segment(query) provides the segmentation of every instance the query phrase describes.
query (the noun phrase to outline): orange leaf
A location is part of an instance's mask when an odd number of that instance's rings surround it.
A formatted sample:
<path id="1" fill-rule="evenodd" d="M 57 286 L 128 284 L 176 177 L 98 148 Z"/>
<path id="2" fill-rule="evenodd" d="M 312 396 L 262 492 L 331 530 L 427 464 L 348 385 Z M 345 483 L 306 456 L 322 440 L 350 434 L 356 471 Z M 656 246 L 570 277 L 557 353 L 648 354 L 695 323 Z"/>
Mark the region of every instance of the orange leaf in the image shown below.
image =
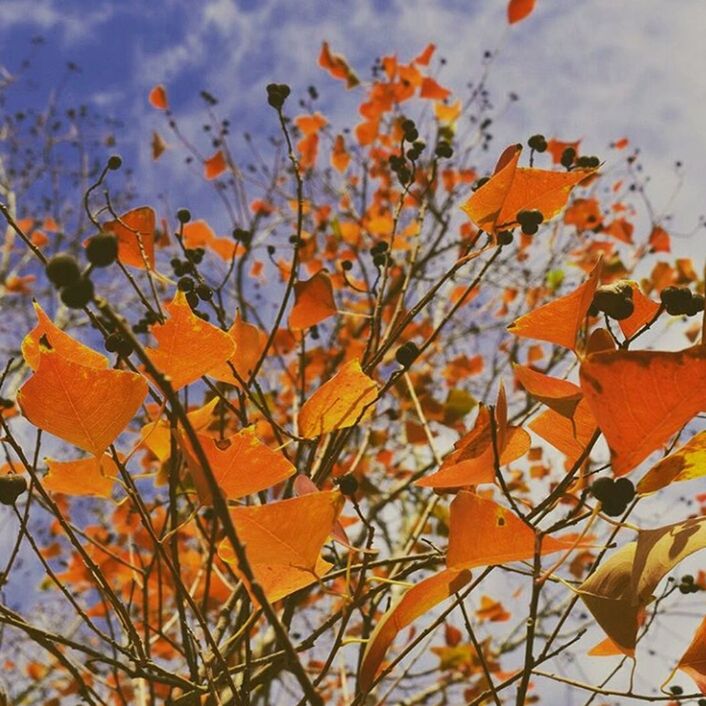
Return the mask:
<path id="1" fill-rule="evenodd" d="M 412 62 L 420 65 L 427 66 L 429 63 L 434 52 L 436 48 L 436 45 L 430 42 L 425 48 Z"/>
<path id="2" fill-rule="evenodd" d="M 359 674 L 359 686 L 362 691 L 367 691 L 371 686 L 387 652 L 396 635 L 404 628 L 464 587 L 472 578 L 471 571 L 460 569 L 446 569 L 438 573 L 428 577 L 407 590 L 394 605 L 383 616 L 378 622 L 367 643 Z"/>
<path id="3" fill-rule="evenodd" d="M 298 415 L 298 427 L 300 435 L 312 439 L 335 430 L 350 427 L 372 415 L 374 404 L 377 398 L 377 384 L 363 372 L 358 359 L 352 359 L 346 363 L 333 377 L 316 390 L 303 405 Z"/>
<path id="4" fill-rule="evenodd" d="M 154 131 L 153 130 L 151 142 L 151 147 L 152 159 L 156 161 L 163 153 L 166 149 L 166 144 L 164 140 L 158 132 Z"/>
<path id="5" fill-rule="evenodd" d="M 258 506 L 233 508 L 231 514 L 238 537 L 245 546 L 246 555 L 255 579 L 259 583 L 268 599 L 273 602 L 313 583 L 330 569 L 331 565 L 320 558 L 319 554 L 324 543 L 330 535 L 344 502 L 342 495 L 337 491 L 324 491 Z M 218 553 L 223 560 L 234 564 L 234 571 L 243 578 L 230 542 L 226 539 L 219 544 Z"/>
<path id="6" fill-rule="evenodd" d="M 97 456 L 101 455 L 120 433 L 132 418 L 147 394 L 147 384 L 144 378 L 137 373 L 110 369 L 100 369 L 79 364 L 53 351 L 41 350 L 39 368 L 18 392 L 17 400 L 24 415 L 34 425 Z"/>
<path id="7" fill-rule="evenodd" d="M 505 610 L 502 603 L 484 594 L 481 598 L 481 607 L 475 611 L 476 617 L 481 621 L 488 620 L 492 622 L 502 622 L 506 621 L 511 617 L 510 613 Z"/>
<path id="8" fill-rule="evenodd" d="M 509 24 L 514 24 L 526 18 L 533 10 L 535 6 L 535 0 L 510 0 L 507 10 L 507 17 Z"/>
<path id="9" fill-rule="evenodd" d="M 295 473 L 296 469 L 282 453 L 271 449 L 256 437 L 254 427 L 249 427 L 223 440 L 217 440 L 199 433 L 198 437 L 210 467 L 225 498 L 229 500 L 235 500 L 266 489 L 285 480 Z M 214 502 L 207 479 L 186 436 L 182 432 L 181 441 L 193 480 L 201 502 L 208 505 Z"/>
<path id="10" fill-rule="evenodd" d="M 671 239 L 667 231 L 660 226 L 654 226 L 650 234 L 649 239 L 650 250 L 653 252 L 671 252 Z"/>
<path id="11" fill-rule="evenodd" d="M 308 280 L 298 282 L 294 285 L 295 303 L 289 316 L 289 326 L 293 329 L 307 329 L 336 314 L 337 310 L 334 299 L 331 279 L 326 271 L 322 270 Z"/>
<path id="12" fill-rule="evenodd" d="M 520 317 L 507 328 L 509 332 L 519 336 L 547 341 L 575 350 L 577 334 L 585 319 L 600 278 L 600 260 L 594 268 L 587 281 L 569 294 L 554 300 Z"/>
<path id="13" fill-rule="evenodd" d="M 227 362 L 216 366 L 207 372 L 209 376 L 232 385 L 238 386 L 238 381 L 229 365 L 234 367 L 238 375 L 243 379 L 247 381 L 255 367 L 261 355 L 267 340 L 267 335 L 257 327 L 242 320 L 238 312 L 228 334 L 235 344 L 235 352 Z"/>
<path id="14" fill-rule="evenodd" d="M 103 225 L 104 229 L 115 234 L 118 239 L 118 259 L 124 264 L 143 269 L 154 269 L 154 244 L 156 219 L 154 210 L 146 205 L 131 210 L 123 215 L 117 220 L 111 221 Z"/>
<path id="15" fill-rule="evenodd" d="M 321 51 L 319 57 L 319 66 L 327 70 L 335 78 L 345 80 L 348 90 L 360 84 L 359 80 L 343 56 L 339 54 L 331 53 L 328 42 L 323 41 Z"/>
<path id="16" fill-rule="evenodd" d="M 649 493 L 654 492 L 674 482 L 686 481 L 706 475 L 706 431 L 702 431 L 694 436 L 685 444 L 677 450 L 662 459 L 647 472 L 637 485 L 636 489 L 638 493 Z"/>
<path id="17" fill-rule="evenodd" d="M 696 630 L 689 646 L 680 659 L 677 668 L 681 670 L 693 679 L 702 694 L 706 694 L 706 618 L 704 618 Z"/>
<path id="18" fill-rule="evenodd" d="M 305 136 L 316 134 L 324 127 L 328 124 L 327 119 L 319 112 L 308 115 L 300 115 L 294 119 L 295 124 Z"/>
<path id="19" fill-rule="evenodd" d="M 560 164 L 563 152 L 569 147 L 573 149 L 578 153 L 581 140 L 570 142 L 562 141 L 552 138 L 548 140 L 547 151 L 551 154 L 553 163 L 556 164 Z"/>
<path id="20" fill-rule="evenodd" d="M 24 338 L 21 345 L 22 354 L 28 366 L 35 371 L 38 367 L 41 355 L 41 339 L 47 341 L 51 349 L 58 353 L 64 358 L 88 367 L 101 368 L 108 368 L 108 361 L 106 357 L 81 343 L 55 325 L 37 302 L 33 302 L 34 309 L 39 323 Z"/>
<path id="21" fill-rule="evenodd" d="M 345 147 L 344 135 L 338 134 L 335 139 L 331 154 L 331 164 L 339 173 L 343 173 L 347 168 L 350 161 L 350 156 Z"/>
<path id="22" fill-rule="evenodd" d="M 628 282 L 633 291 L 632 299 L 634 307 L 633 313 L 627 318 L 619 321 L 619 325 L 624 335 L 628 338 L 633 335 L 653 319 L 661 305 L 647 297 L 641 292 L 639 283 L 629 279 Z"/>
<path id="23" fill-rule="evenodd" d="M 106 453 L 99 457 L 94 456 L 68 461 L 60 461 L 48 458 L 46 460 L 49 471 L 42 482 L 45 489 L 54 492 L 77 496 L 94 496 L 106 498 L 111 498 L 115 477 L 119 476 L 119 471 L 112 457 Z"/>
<path id="24" fill-rule="evenodd" d="M 442 101 L 451 95 L 451 91 L 441 86 L 433 79 L 429 77 L 425 77 L 422 82 L 420 93 L 420 97 L 440 101 Z"/>
<path id="25" fill-rule="evenodd" d="M 169 316 L 166 323 L 153 326 L 150 331 L 160 344 L 158 348 L 145 348 L 151 360 L 161 373 L 169 377 L 172 387 L 176 390 L 197 380 L 211 369 L 229 359 L 236 349 L 231 336 L 195 315 L 188 304 L 184 293 L 179 290 L 171 303 L 167 305 Z"/>
<path id="26" fill-rule="evenodd" d="M 518 168 L 518 161 L 522 148 L 521 144 L 507 148 L 500 159 L 494 175 L 474 193 L 461 208 L 479 228 L 493 234 L 498 230 L 513 228 L 518 225 L 517 214 L 523 210 L 539 210 L 547 222 L 565 206 L 572 189 L 596 170 L 578 169 L 567 172 L 552 171 L 530 168 Z"/>
<path id="27" fill-rule="evenodd" d="M 319 136 L 315 133 L 307 135 L 297 143 L 297 149 L 299 152 L 299 161 L 300 167 L 304 170 L 310 169 L 315 165 L 318 152 Z"/>
<path id="28" fill-rule="evenodd" d="M 238 244 L 230 238 L 224 237 L 217 237 L 214 232 L 205 220 L 200 219 L 189 222 L 183 226 L 183 241 L 186 248 L 194 248 L 201 247 L 209 249 L 214 252 L 226 262 L 230 262 L 234 256 L 238 254 L 240 250 Z"/>
<path id="29" fill-rule="evenodd" d="M 489 499 L 483 498 L 468 490 L 460 490 L 451 504 L 449 531 L 449 542 L 447 554 L 447 566 L 456 569 L 499 564 L 532 558 L 535 551 L 535 532 L 510 510 Z M 545 536 L 542 543 L 542 554 L 569 549 L 570 543 L 561 541 L 550 536 Z"/>
<path id="30" fill-rule="evenodd" d="M 462 104 L 460 100 L 458 100 L 452 104 L 448 105 L 442 102 L 435 103 L 435 116 L 440 123 L 447 124 L 452 124 L 456 122 L 460 116 L 462 111 Z"/>
<path id="31" fill-rule="evenodd" d="M 610 448 L 614 473 L 619 476 L 627 473 L 663 444 L 685 424 L 700 412 L 706 410 L 706 346 L 698 345 L 678 352 L 617 350 L 591 354 L 584 360 L 580 370 L 581 385 L 586 398 Z"/>
<path id="32" fill-rule="evenodd" d="M 159 110 L 168 110 L 169 106 L 166 90 L 163 84 L 158 84 L 151 89 L 148 95 L 148 101 L 153 107 Z"/>
<path id="33" fill-rule="evenodd" d="M 573 417 L 576 408 L 583 396 L 581 389 L 576 385 L 568 381 L 551 377 L 538 372 L 527 366 L 513 365 L 513 370 L 518 381 L 528 393 L 561 415 L 570 419 Z"/>
<path id="34" fill-rule="evenodd" d="M 215 179 L 223 173 L 228 167 L 225 157 L 221 149 L 219 150 L 204 161 L 204 178 L 207 180 L 211 180 Z"/>

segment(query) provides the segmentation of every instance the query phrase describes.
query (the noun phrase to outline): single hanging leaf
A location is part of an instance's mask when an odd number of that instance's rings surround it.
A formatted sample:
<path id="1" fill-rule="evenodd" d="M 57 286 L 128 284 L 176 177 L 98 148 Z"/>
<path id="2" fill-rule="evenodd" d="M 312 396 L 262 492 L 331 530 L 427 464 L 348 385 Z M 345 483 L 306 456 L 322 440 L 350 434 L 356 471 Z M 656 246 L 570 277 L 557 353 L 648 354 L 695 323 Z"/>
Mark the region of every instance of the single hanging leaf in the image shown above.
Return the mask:
<path id="1" fill-rule="evenodd" d="M 507 17 L 509 24 L 514 24 L 526 18 L 534 9 L 536 0 L 510 0 L 507 9 Z"/>
<path id="2" fill-rule="evenodd" d="M 267 340 L 267 334 L 257 327 L 242 320 L 238 311 L 232 326 L 228 332 L 235 346 L 235 352 L 227 362 L 219 364 L 208 372 L 208 376 L 235 386 L 239 386 L 238 381 L 231 368 L 231 364 L 240 378 L 247 381 L 260 358 Z"/>
<path id="3" fill-rule="evenodd" d="M 581 385 L 588 403 L 610 447 L 613 470 L 616 475 L 625 475 L 654 451 L 658 449 L 698 413 L 706 410 L 706 346 L 698 345 L 678 352 L 617 350 L 591 354 L 583 361 L 580 371 Z"/>
<path id="4" fill-rule="evenodd" d="M 93 456 L 85 458 L 67 461 L 60 461 L 49 458 L 45 459 L 49 470 L 42 482 L 45 489 L 55 493 L 60 493 L 76 496 L 93 496 L 105 498 L 111 498 L 115 479 L 119 475 L 119 471 L 112 457 L 106 453 L 99 457 Z"/>
<path id="5" fill-rule="evenodd" d="M 702 431 L 694 436 L 684 445 L 655 464 L 639 482 L 636 487 L 637 493 L 652 493 L 674 482 L 679 482 L 702 477 L 706 475 L 706 431 Z"/>
<path id="6" fill-rule="evenodd" d="M 151 89 L 148 95 L 148 100 L 152 107 L 159 110 L 168 110 L 169 106 L 166 90 L 163 84 L 158 84 Z"/>
<path id="7" fill-rule="evenodd" d="M 227 500 L 235 500 L 266 489 L 287 479 L 295 473 L 296 469 L 282 453 L 271 449 L 256 437 L 254 427 L 249 427 L 221 441 L 199 433 L 198 438 L 219 487 Z M 213 498 L 207 478 L 185 434 L 182 433 L 180 440 L 201 503 L 209 505 L 213 503 Z"/>
<path id="8" fill-rule="evenodd" d="M 541 212 L 545 222 L 554 217 L 566 204 L 572 189 L 596 171 L 592 169 L 578 169 L 567 172 L 518 167 L 519 157 L 522 149 L 522 145 L 514 145 L 506 149 L 499 161 L 493 176 L 473 194 L 461 208 L 480 229 L 492 234 L 498 231 L 513 228 L 518 225 L 517 214 L 524 210 L 537 210 Z"/>
<path id="9" fill-rule="evenodd" d="M 580 387 L 566 380 L 551 377 L 534 370 L 528 366 L 514 364 L 513 369 L 516 379 L 531 396 L 543 403 L 559 414 L 570 419 L 572 418 L 579 403 L 583 396 Z"/>
<path id="10" fill-rule="evenodd" d="M 449 543 L 447 553 L 447 567 L 452 568 L 471 568 L 487 565 L 498 565 L 503 563 L 528 559 L 534 555 L 535 547 L 535 532 L 510 510 L 489 499 L 483 498 L 469 490 L 461 490 L 456 496 L 451 505 L 449 529 Z M 542 554 L 565 550 L 571 546 L 571 542 L 564 542 L 550 536 L 544 536 L 542 544 Z"/>
<path id="11" fill-rule="evenodd" d="M 594 267 L 587 281 L 572 292 L 556 299 L 520 317 L 507 328 L 509 332 L 519 336 L 551 342 L 575 351 L 578 333 L 586 317 L 599 281 L 601 262 Z"/>
<path id="12" fill-rule="evenodd" d="M 654 226 L 650 234 L 648 241 L 652 252 L 671 252 L 671 240 L 670 236 L 666 230 L 660 226 Z"/>
<path id="13" fill-rule="evenodd" d="M 628 543 L 615 552 L 590 576 L 579 586 L 578 593 L 603 629 L 624 654 L 632 656 L 635 650 L 640 611 L 654 599 L 653 592 L 661 580 L 678 564 L 689 555 L 706 547 L 706 517 L 699 517 L 652 530 L 639 530 L 637 541 Z"/>
<path id="14" fill-rule="evenodd" d="M 332 77 L 346 81 L 347 90 L 353 88 L 361 83 L 358 78 L 342 55 L 331 52 L 327 41 L 323 41 L 318 62 L 320 66 L 329 72 Z"/>
<path id="15" fill-rule="evenodd" d="M 245 546 L 246 555 L 255 579 L 263 589 L 268 599 L 273 602 L 315 582 L 333 566 L 319 557 L 321 549 L 330 535 L 344 503 L 344 497 L 337 491 L 324 491 L 258 506 L 233 508 L 231 514 L 238 537 Z M 218 553 L 223 560 L 233 564 L 236 574 L 244 578 L 237 564 L 237 558 L 228 540 L 224 539 L 219 546 Z"/>
<path id="16" fill-rule="evenodd" d="M 704 618 L 695 632 L 691 642 L 689 646 L 680 659 L 677 668 L 685 673 L 694 680 L 702 694 L 706 694 L 706 618 Z"/>
<path id="17" fill-rule="evenodd" d="M 345 144 L 344 136 L 340 134 L 336 136 L 331 153 L 331 165 L 340 173 L 345 172 L 350 162 L 350 156 L 346 149 Z"/>
<path id="18" fill-rule="evenodd" d="M 470 582 L 472 576 L 470 571 L 462 569 L 446 569 L 421 581 L 407 590 L 378 622 L 367 643 L 359 675 L 359 686 L 362 691 L 368 691 L 383 662 L 384 657 L 395 636 L 404 628 L 461 589 Z"/>
<path id="19" fill-rule="evenodd" d="M 160 344 L 158 348 L 145 348 L 151 360 L 161 373 L 169 377 L 173 388 L 177 390 L 203 376 L 212 368 L 230 358 L 236 349 L 230 336 L 211 324 L 194 315 L 183 292 L 179 290 L 171 303 L 167 305 L 169 316 L 166 323 L 153 326 L 150 331 Z"/>
<path id="20" fill-rule="evenodd" d="M 327 272 L 322 270 L 308 280 L 297 282 L 294 286 L 295 302 L 289 317 L 289 326 L 293 329 L 307 329 L 336 314 L 337 310 L 334 299 L 331 279 Z"/>
<path id="21" fill-rule="evenodd" d="M 315 438 L 323 434 L 352 426 L 372 415 L 374 403 L 377 398 L 377 384 L 363 372 L 357 358 L 346 363 L 334 376 L 315 391 L 304 404 L 299 412 L 298 423 L 299 434 L 306 438 Z"/>
<path id="22" fill-rule="evenodd" d="M 660 304 L 645 296 L 641 291 L 639 283 L 633 280 L 627 280 L 633 292 L 632 299 L 634 308 L 633 313 L 627 318 L 619 321 L 619 325 L 624 336 L 628 338 L 632 336 L 648 323 L 652 321 L 654 317 L 660 308 Z"/>
<path id="23" fill-rule="evenodd" d="M 158 160 L 167 148 L 167 144 L 162 137 L 157 131 L 153 131 L 151 141 L 150 143 L 152 159 L 155 161 Z"/>
<path id="24" fill-rule="evenodd" d="M 119 219 L 108 222 L 103 225 L 104 230 L 114 233 L 118 240 L 118 258 L 123 264 L 142 269 L 154 269 L 154 249 L 156 218 L 154 210 L 146 205 L 131 210 L 121 215 Z"/>
<path id="25" fill-rule="evenodd" d="M 55 351 L 41 350 L 39 368 L 18 392 L 17 400 L 23 414 L 34 425 L 97 456 L 101 455 L 131 420 L 147 394 L 147 382 L 141 375 L 132 372 L 109 369 L 100 369 L 81 365 L 65 358 Z"/>
<path id="26" fill-rule="evenodd" d="M 207 180 L 213 180 L 217 178 L 228 169 L 228 165 L 222 150 L 219 150 L 204 161 L 204 178 Z"/>
<path id="27" fill-rule="evenodd" d="M 41 341 L 45 340 L 53 350 L 64 358 L 89 367 L 102 368 L 108 368 L 108 359 L 103 355 L 86 346 L 55 325 L 37 302 L 33 302 L 34 309 L 37 316 L 38 322 L 34 329 L 27 334 L 21 343 L 21 351 L 27 365 L 34 370 L 38 368 L 41 356 Z"/>

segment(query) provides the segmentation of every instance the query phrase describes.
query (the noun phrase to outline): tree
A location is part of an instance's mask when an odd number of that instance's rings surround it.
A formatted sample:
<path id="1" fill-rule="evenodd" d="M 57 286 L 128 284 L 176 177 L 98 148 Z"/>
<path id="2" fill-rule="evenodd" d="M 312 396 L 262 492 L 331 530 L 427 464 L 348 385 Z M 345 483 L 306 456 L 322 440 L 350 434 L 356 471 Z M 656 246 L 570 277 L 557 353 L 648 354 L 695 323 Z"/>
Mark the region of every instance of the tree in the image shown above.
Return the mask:
<path id="1" fill-rule="evenodd" d="M 2 574 L 6 591 L 17 591 L 22 560 L 40 566 L 44 576 L 43 612 L 0 602 L 6 687 L 17 703 L 213 704 L 524 703 L 551 695 L 552 681 L 606 699 L 699 699 L 705 688 L 702 624 L 677 666 L 697 683 L 688 695 L 665 679 L 664 696 L 568 675 L 563 657 L 616 656 L 618 674 L 679 599 L 706 588 L 704 574 L 661 580 L 706 542 L 706 528 L 700 513 L 668 525 L 636 524 L 635 509 L 670 485 L 703 476 L 706 351 L 703 344 L 704 283 L 686 258 L 669 262 L 670 240 L 664 221 L 652 220 L 646 237 L 633 231 L 639 208 L 654 216 L 645 195 L 636 151 L 622 138 L 611 145 L 611 168 L 573 143 L 533 134 L 499 152 L 495 169 L 485 175 L 478 164 L 495 151 L 490 132 L 494 107 L 481 80 L 464 102 L 442 85 L 432 44 L 410 61 L 384 56 L 364 84 L 343 56 L 323 44 L 318 63 L 361 97 L 361 121 L 351 131 L 335 129 L 317 108 L 318 90 L 311 86 L 294 116 L 290 86 L 271 82 L 265 92 L 279 134 L 268 153 L 250 135 L 251 163 L 239 156 L 215 97 L 205 92 L 207 151 L 181 129 L 162 84 L 148 95 L 189 164 L 202 168 L 233 224 L 226 236 L 185 208 L 158 216 L 153 207 L 116 201 L 113 181 L 124 165 L 116 154 L 99 166 L 85 187 L 76 186 L 83 209 L 77 226 L 63 212 L 23 214 L 17 188 L 7 183 L 0 209 L 7 223 L 3 300 L 16 319 L 2 378 L 3 465 L 0 500 L 17 520 L 12 552 Z M 684 350 L 664 350 L 653 333 L 678 328 Z M 515 23 L 531 12 L 533 3 L 512 1 L 507 16 Z M 599 645 L 586 644 L 588 627 L 597 624 L 604 633 Z M 155 130 L 152 157 L 160 160 L 168 144 Z"/>

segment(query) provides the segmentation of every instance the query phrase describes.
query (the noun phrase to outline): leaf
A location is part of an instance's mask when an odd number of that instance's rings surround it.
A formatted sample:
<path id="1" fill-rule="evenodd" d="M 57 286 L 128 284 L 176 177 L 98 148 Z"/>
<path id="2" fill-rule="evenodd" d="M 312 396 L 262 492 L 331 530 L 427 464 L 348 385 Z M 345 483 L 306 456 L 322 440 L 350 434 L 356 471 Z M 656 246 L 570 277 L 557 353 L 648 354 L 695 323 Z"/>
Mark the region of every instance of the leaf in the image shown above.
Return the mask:
<path id="1" fill-rule="evenodd" d="M 318 62 L 320 67 L 325 69 L 335 78 L 345 80 L 347 89 L 353 88 L 361 83 L 358 78 L 342 55 L 331 52 L 327 41 L 323 41 Z"/>
<path id="2" fill-rule="evenodd" d="M 240 386 L 230 366 L 231 364 L 239 376 L 244 380 L 248 380 L 261 355 L 267 340 L 267 335 L 257 327 L 242 320 L 239 313 L 237 313 L 233 324 L 228 332 L 235 346 L 235 352 L 227 362 L 216 366 L 208 371 L 208 376 L 235 386 Z"/>
<path id="3" fill-rule="evenodd" d="M 119 471 L 111 455 L 104 454 L 99 457 L 93 456 L 85 458 L 67 461 L 61 461 L 48 458 L 46 460 L 49 472 L 42 481 L 44 488 L 52 492 L 78 496 L 93 496 L 105 498 L 111 498 L 115 479 L 119 475 Z"/>
<path id="4" fill-rule="evenodd" d="M 213 180 L 220 176 L 224 172 L 229 168 L 222 150 L 219 150 L 204 161 L 204 178 L 207 180 Z"/>
<path id="5" fill-rule="evenodd" d="M 312 439 L 327 433 L 352 426 L 372 415 L 374 402 L 377 398 L 377 384 L 363 372 L 358 359 L 353 359 L 345 363 L 334 376 L 315 391 L 304 404 L 299 412 L 298 421 L 299 434 L 306 438 Z"/>
<path id="6" fill-rule="evenodd" d="M 433 79 L 429 77 L 425 77 L 422 82 L 420 92 L 420 97 L 439 101 L 443 101 L 451 95 L 451 91 L 441 86 Z"/>
<path id="7" fill-rule="evenodd" d="M 323 491 L 259 506 L 233 508 L 231 513 L 238 537 L 245 546 L 245 551 L 255 579 L 259 583 L 268 599 L 273 602 L 313 583 L 330 569 L 331 565 L 318 557 L 322 547 L 329 536 L 345 500 L 338 491 Z M 240 577 L 244 578 L 230 543 L 226 538 L 219 545 L 218 554 L 225 561 L 234 564 L 234 570 Z"/>
<path id="8" fill-rule="evenodd" d="M 336 136 L 331 153 L 331 165 L 340 173 L 345 172 L 350 162 L 350 156 L 347 151 L 345 145 L 344 135 L 340 134 Z"/>
<path id="9" fill-rule="evenodd" d="M 571 420 L 583 395 L 580 387 L 568 381 L 551 377 L 534 370 L 528 366 L 514 364 L 513 369 L 516 379 L 530 395 L 540 401 L 559 414 Z"/>
<path id="10" fill-rule="evenodd" d="M 294 287 L 295 303 L 289 316 L 289 328 L 300 330 L 309 328 L 336 314 L 337 310 L 333 294 L 333 287 L 331 279 L 327 272 L 322 270 L 308 280 L 295 283 Z"/>
<path id="11" fill-rule="evenodd" d="M 174 390 L 178 389 L 197 380 L 211 369 L 229 359 L 235 351 L 235 345 L 231 337 L 225 332 L 196 316 L 189 306 L 184 293 L 179 290 L 171 303 L 167 305 L 169 316 L 166 323 L 151 327 L 151 332 L 160 344 L 158 348 L 145 348 L 149 358 L 162 374 L 168 377 Z"/>
<path id="12" fill-rule="evenodd" d="M 522 145 L 513 145 L 506 149 L 499 161 L 493 176 L 475 192 L 461 208 L 479 228 L 494 235 L 498 230 L 514 228 L 518 225 L 517 214 L 523 210 L 539 210 L 547 222 L 565 206 L 572 189 L 596 171 L 591 169 L 578 169 L 567 172 L 518 167 L 518 162 L 522 149 Z"/>
<path id="13" fill-rule="evenodd" d="M 103 355 L 86 346 L 55 325 L 47 315 L 39 304 L 35 301 L 33 305 L 38 321 L 37 325 L 24 338 L 21 345 L 22 354 L 28 366 L 34 370 L 38 368 L 41 356 L 41 340 L 48 342 L 50 347 L 64 358 L 89 367 L 100 368 L 108 368 L 109 360 Z"/>
<path id="14" fill-rule="evenodd" d="M 581 384 L 585 397 L 610 448 L 614 473 L 619 476 L 629 472 L 700 412 L 706 410 L 706 346 L 697 345 L 678 352 L 617 350 L 590 354 L 583 362 L 580 369 Z"/>
<path id="15" fill-rule="evenodd" d="M 507 17 L 509 24 L 514 24 L 526 18 L 534 9 L 536 0 L 510 0 L 507 9 Z"/>
<path id="16" fill-rule="evenodd" d="M 39 368 L 18 392 L 17 401 L 25 417 L 35 426 L 99 457 L 122 431 L 140 407 L 147 393 L 147 382 L 140 374 L 126 371 L 88 367 L 65 358 L 55 351 L 41 350 Z"/>
<path id="17" fill-rule="evenodd" d="M 271 449 L 256 437 L 254 427 L 249 427 L 223 440 L 218 440 L 202 434 L 197 436 L 219 487 L 227 500 L 235 500 L 266 489 L 287 479 L 295 473 L 296 469 L 282 453 Z M 214 503 L 207 478 L 185 434 L 182 432 L 180 440 L 201 503 L 208 505 Z"/>
<path id="18" fill-rule="evenodd" d="M 601 265 L 600 260 L 589 275 L 589 279 L 572 292 L 535 309 L 514 321 L 508 328 L 509 332 L 519 336 L 551 342 L 575 351 L 577 335 L 584 322 L 593 298 L 599 280 Z"/>
<path id="19" fill-rule="evenodd" d="M 142 269 L 154 269 L 154 244 L 156 219 L 154 210 L 146 205 L 131 210 L 121 215 L 119 219 L 108 222 L 103 225 L 104 230 L 114 233 L 118 240 L 118 258 L 121 263 Z"/>
<path id="20" fill-rule="evenodd" d="M 470 571 L 462 569 L 446 569 L 438 573 L 430 576 L 408 589 L 384 615 L 377 624 L 367 643 L 359 674 L 359 689 L 364 692 L 369 690 L 382 664 L 385 654 L 397 634 L 404 628 L 461 589 L 470 582 L 472 576 Z"/>
<path id="21" fill-rule="evenodd" d="M 637 541 L 626 544 L 615 552 L 590 576 L 578 587 L 578 592 L 586 605 L 603 629 L 625 655 L 634 656 L 640 611 L 653 600 L 653 591 L 665 575 L 687 556 L 706 547 L 706 517 L 701 517 L 650 530 L 639 530 Z"/>
<path id="22" fill-rule="evenodd" d="M 535 551 L 535 532 L 510 510 L 489 499 L 484 498 L 468 490 L 460 490 L 451 504 L 449 528 L 449 543 L 447 553 L 447 567 L 456 569 L 499 564 L 532 558 Z M 542 543 L 542 554 L 568 549 L 572 543 L 561 541 L 550 536 L 545 536 Z"/>
<path id="23" fill-rule="evenodd" d="M 633 292 L 632 297 L 634 308 L 633 313 L 627 318 L 619 321 L 619 325 L 625 337 L 629 338 L 639 331 L 643 326 L 652 321 L 660 308 L 660 304 L 645 296 L 641 291 L 639 283 L 633 280 L 626 280 Z"/>
<path id="24" fill-rule="evenodd" d="M 667 231 L 660 226 L 655 225 L 650 234 L 648 242 L 649 242 L 651 252 L 671 252 L 671 239 Z"/>
<path id="25" fill-rule="evenodd" d="M 151 89 L 148 95 L 148 100 L 151 106 L 159 110 L 169 110 L 169 105 L 166 90 L 163 84 L 158 84 Z"/>
<path id="26" fill-rule="evenodd" d="M 229 262 L 243 249 L 231 238 L 217 236 L 205 220 L 200 219 L 191 221 L 183 226 L 183 242 L 186 248 L 194 248 L 201 247 L 209 249 L 214 252 L 224 261 Z"/>
<path id="27" fill-rule="evenodd" d="M 677 667 L 694 680 L 702 694 L 706 694 L 706 618 L 704 618 L 696 630 L 689 646 L 680 659 Z"/>
<path id="28" fill-rule="evenodd" d="M 162 137 L 157 131 L 153 131 L 150 145 L 151 149 L 152 159 L 156 161 L 159 159 L 166 149 L 167 145 Z"/>
<path id="29" fill-rule="evenodd" d="M 432 56 L 436 49 L 436 45 L 430 42 L 425 48 L 413 61 L 413 63 L 424 66 L 428 66 Z"/>
<path id="30" fill-rule="evenodd" d="M 702 477 L 706 475 L 706 431 L 702 431 L 694 436 L 684 445 L 677 450 L 662 459 L 651 468 L 639 482 L 636 487 L 637 492 L 642 494 L 655 492 L 673 482 L 680 482 Z"/>

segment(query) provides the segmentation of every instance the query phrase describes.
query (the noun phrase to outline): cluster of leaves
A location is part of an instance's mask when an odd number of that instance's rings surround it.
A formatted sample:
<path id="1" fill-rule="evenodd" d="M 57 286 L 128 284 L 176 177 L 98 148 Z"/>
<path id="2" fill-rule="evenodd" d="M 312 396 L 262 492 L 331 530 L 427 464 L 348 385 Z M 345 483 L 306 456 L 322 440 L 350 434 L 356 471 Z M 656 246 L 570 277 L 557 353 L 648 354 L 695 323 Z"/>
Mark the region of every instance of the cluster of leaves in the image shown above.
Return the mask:
<path id="1" fill-rule="evenodd" d="M 71 243 L 50 236 L 39 242 L 8 202 L 0 205 L 8 225 L 4 249 L 37 279 L 10 295 L 36 315 L 2 375 L 2 442 L 8 459 L 0 474 L 0 500 L 19 521 L 2 579 L 10 588 L 24 547 L 36 558 L 56 596 L 56 624 L 0 602 L 0 619 L 12 644 L 32 643 L 47 656 L 7 657 L 3 666 L 19 702 L 238 704 L 264 703 L 363 704 L 372 692 L 381 703 L 404 691 L 407 703 L 422 703 L 439 690 L 459 704 L 502 703 L 513 686 L 518 705 L 528 701 L 532 675 L 571 683 L 578 689 L 648 698 L 638 692 L 613 692 L 541 669 L 559 655 L 577 651 L 589 620 L 577 605 L 580 600 L 608 636 L 590 654 L 632 657 L 677 584 L 654 600 L 658 585 L 683 559 L 706 545 L 703 515 L 648 529 L 626 522 L 642 499 L 678 482 L 703 476 L 706 431 L 693 432 L 706 405 L 706 350 L 703 343 L 703 283 L 689 259 L 667 260 L 671 237 L 652 209 L 645 236 L 634 236 L 645 199 L 637 154 L 624 138 L 613 144 L 610 164 L 580 153 L 580 143 L 533 135 L 527 167 L 520 143 L 503 150 L 491 175 L 478 167 L 490 150 L 493 105 L 481 80 L 464 103 L 441 84 L 433 44 L 407 64 L 392 55 L 380 58 L 368 83 L 324 43 L 318 62 L 334 79 L 363 94 L 354 131 L 337 132 L 315 105 L 319 92 L 311 86 L 297 116 L 289 116 L 290 86 L 267 85 L 266 98 L 280 131 L 269 164 L 248 135 L 253 162 L 239 156 L 215 97 L 206 92 L 208 152 L 183 136 L 162 84 L 149 92 L 150 105 L 164 113 L 176 146 L 153 133 L 153 158 L 183 150 L 224 204 L 232 226 L 225 236 L 186 209 L 159 217 L 149 205 L 116 213 L 108 188 L 121 160 L 112 156 L 83 195 L 88 230 Z M 679 351 L 634 349 L 648 332 L 680 321 L 691 346 Z M 706 694 L 703 622 L 678 665 Z M 500 575 L 529 591 L 529 600 L 510 603 L 493 581 Z M 509 21 L 526 17 L 534 2 L 510 2 Z M 678 584 L 684 596 L 706 587 L 702 575 Z M 106 185 L 104 205 L 92 201 L 99 185 Z M 504 635 L 487 626 L 515 621 Z M 419 658 L 429 661 L 430 670 L 413 673 Z M 418 649 L 434 639 L 433 657 Z M 637 485 L 626 476 L 646 469 Z M 408 643 L 392 650 L 402 630 Z"/>

